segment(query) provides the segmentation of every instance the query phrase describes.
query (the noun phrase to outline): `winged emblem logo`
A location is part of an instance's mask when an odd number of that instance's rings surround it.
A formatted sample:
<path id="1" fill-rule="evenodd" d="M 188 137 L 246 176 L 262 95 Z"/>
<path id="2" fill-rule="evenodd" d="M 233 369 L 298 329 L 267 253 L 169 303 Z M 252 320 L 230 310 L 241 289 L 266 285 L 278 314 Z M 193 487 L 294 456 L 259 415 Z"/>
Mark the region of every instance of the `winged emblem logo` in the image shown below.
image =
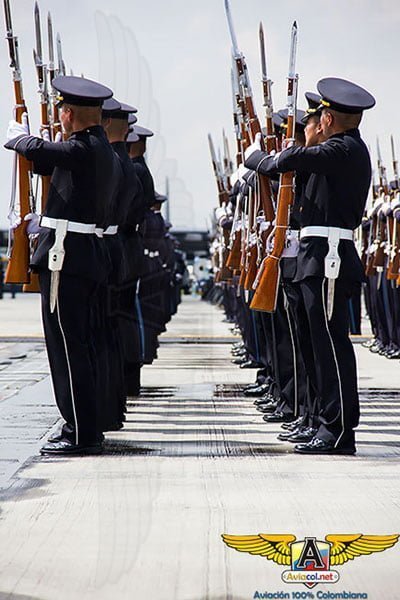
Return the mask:
<path id="1" fill-rule="evenodd" d="M 368 555 L 386 550 L 394 546 L 398 542 L 400 535 L 329 534 L 325 536 L 325 540 L 318 540 L 314 537 L 307 537 L 302 540 L 297 540 L 295 536 L 290 534 L 261 534 L 244 536 L 222 534 L 222 539 L 226 545 L 239 551 L 261 556 L 282 566 L 287 566 L 291 568 L 282 572 L 282 580 L 286 583 L 302 583 L 310 588 L 322 583 L 336 583 L 340 577 L 339 573 L 335 570 L 331 570 L 331 566 L 341 566 L 357 557 Z"/>

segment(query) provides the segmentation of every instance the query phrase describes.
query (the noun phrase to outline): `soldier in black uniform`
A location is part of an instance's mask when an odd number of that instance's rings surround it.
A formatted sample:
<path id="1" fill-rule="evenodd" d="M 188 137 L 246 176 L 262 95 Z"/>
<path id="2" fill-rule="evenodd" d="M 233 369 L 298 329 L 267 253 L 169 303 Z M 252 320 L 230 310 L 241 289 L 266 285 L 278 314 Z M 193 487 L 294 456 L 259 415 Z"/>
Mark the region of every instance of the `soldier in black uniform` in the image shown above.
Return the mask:
<path id="1" fill-rule="evenodd" d="M 319 409 L 319 425 L 317 433 L 310 442 L 295 446 L 295 451 L 304 454 L 354 454 L 356 450 L 354 432 L 359 420 L 359 405 L 354 352 L 349 338 L 348 299 L 354 290 L 364 279 L 363 268 L 353 241 L 353 230 L 361 224 L 371 178 L 371 168 L 368 150 L 361 138 L 358 128 L 363 110 L 374 106 L 375 100 L 367 91 L 348 81 L 334 78 L 325 78 L 318 83 L 318 91 L 321 96 L 321 127 L 328 141 L 313 147 L 289 147 L 274 157 L 270 157 L 256 147 L 245 165 L 267 175 L 271 170 L 304 172 L 310 175 L 301 203 L 300 232 L 300 246 L 294 282 L 298 283 L 308 320 L 308 337 L 311 342 L 306 368 L 314 364 L 308 373 L 318 391 Z"/>
<path id="2" fill-rule="evenodd" d="M 30 135 L 17 123 L 10 124 L 7 147 L 14 150 L 32 160 L 38 173 L 52 175 L 45 216 L 41 217 L 38 247 L 32 259 L 32 266 L 39 273 L 42 303 L 42 313 L 47 349 L 56 401 L 65 422 L 59 440 L 43 445 L 41 453 L 62 455 L 100 453 L 102 449 L 102 437 L 96 393 L 95 370 L 91 330 L 91 305 L 96 302 L 97 286 L 108 277 L 111 265 L 101 239 L 95 234 L 96 224 L 108 225 L 108 209 L 116 192 L 116 180 L 119 169 L 115 155 L 101 126 L 101 106 L 104 100 L 112 96 L 112 91 L 97 83 L 78 77 L 57 77 L 52 84 L 59 93 L 61 123 L 68 137 L 68 141 L 53 143 Z"/>
<path id="3" fill-rule="evenodd" d="M 135 368 L 132 382 L 131 363 L 140 363 L 140 339 L 137 329 L 137 322 L 135 312 L 135 301 L 137 281 L 140 276 L 143 258 L 143 247 L 138 229 L 143 218 L 144 206 L 142 187 L 127 152 L 125 140 L 128 133 L 128 119 L 138 110 L 132 106 L 117 101 L 112 98 L 104 103 L 102 117 L 107 136 L 121 164 L 121 179 L 115 204 L 112 208 L 112 226 L 107 228 L 103 234 L 113 265 L 113 269 L 107 282 L 106 325 L 105 329 L 109 341 L 107 345 L 109 369 L 109 386 L 102 392 L 105 399 L 105 408 L 104 431 L 120 428 L 124 419 L 126 396 L 138 394 Z"/>

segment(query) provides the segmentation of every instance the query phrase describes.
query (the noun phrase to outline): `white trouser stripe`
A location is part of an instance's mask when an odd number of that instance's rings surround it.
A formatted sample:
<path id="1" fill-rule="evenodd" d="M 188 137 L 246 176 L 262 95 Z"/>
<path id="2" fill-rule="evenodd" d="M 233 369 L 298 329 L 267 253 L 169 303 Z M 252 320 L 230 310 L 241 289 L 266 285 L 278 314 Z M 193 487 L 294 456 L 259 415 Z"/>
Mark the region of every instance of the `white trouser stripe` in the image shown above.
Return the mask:
<path id="1" fill-rule="evenodd" d="M 341 411 L 342 431 L 339 437 L 335 443 L 335 448 L 337 447 L 345 431 L 344 418 L 344 409 L 343 396 L 342 385 L 337 357 L 333 341 L 329 329 L 328 319 L 326 309 L 325 296 L 325 292 L 324 290 L 326 278 L 322 281 L 322 296 L 323 308 L 325 320 L 326 328 L 330 341 L 336 367 L 337 375 L 339 386 L 339 391 L 341 407 Z"/>
<path id="2" fill-rule="evenodd" d="M 292 325 L 290 315 L 289 306 L 289 302 L 285 291 L 282 287 L 284 298 L 284 304 L 288 322 L 292 346 L 293 361 L 294 369 L 294 413 L 296 417 L 298 414 L 298 389 L 297 366 L 297 356 L 295 343 L 293 333 Z"/>
<path id="3" fill-rule="evenodd" d="M 69 358 L 67 344 L 63 328 L 62 327 L 60 314 L 59 301 L 59 296 L 56 301 L 58 322 L 61 331 L 63 340 L 67 364 L 71 395 L 73 411 L 75 424 L 75 442 L 78 446 L 79 442 L 79 437 L 78 424 L 75 405 L 74 391 L 73 388 L 72 373 Z"/>

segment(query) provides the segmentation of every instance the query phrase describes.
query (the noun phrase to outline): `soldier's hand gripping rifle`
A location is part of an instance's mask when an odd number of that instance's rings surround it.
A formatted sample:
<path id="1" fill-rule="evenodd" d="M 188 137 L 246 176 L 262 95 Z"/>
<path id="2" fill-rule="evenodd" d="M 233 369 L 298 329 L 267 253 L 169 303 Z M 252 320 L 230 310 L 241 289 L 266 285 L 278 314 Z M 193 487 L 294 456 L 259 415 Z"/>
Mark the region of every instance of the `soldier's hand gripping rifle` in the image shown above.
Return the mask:
<path id="1" fill-rule="evenodd" d="M 5 277 L 5 283 L 29 283 L 30 279 L 29 265 L 30 259 L 30 246 L 27 231 L 28 222 L 23 219 L 32 209 L 33 197 L 32 193 L 31 164 L 25 157 L 18 155 L 16 159 L 18 167 L 18 196 L 20 224 L 13 229 L 13 240 L 10 257 Z M 27 113 L 22 86 L 22 76 L 20 67 L 17 37 L 13 33 L 10 5 L 9 0 L 4 0 L 4 5 L 6 29 L 6 37 L 9 45 L 10 65 L 13 75 L 15 106 L 15 120 L 22 123 L 22 114 Z M 10 213 L 9 217 L 15 216 L 15 196 L 11 202 Z"/>
<path id="2" fill-rule="evenodd" d="M 267 312 L 274 312 L 276 307 L 280 275 L 279 262 L 286 243 L 286 233 L 289 223 L 289 213 L 294 197 L 294 172 L 284 172 L 280 177 L 276 217 L 274 229 L 273 251 L 264 259 L 254 284 L 255 292 L 250 308 Z M 293 141 L 295 134 L 295 122 L 298 78 L 295 67 L 296 61 L 297 37 L 297 25 L 294 21 L 291 33 L 291 43 L 288 80 L 287 97 L 288 116 L 287 129 L 287 141 Z"/>

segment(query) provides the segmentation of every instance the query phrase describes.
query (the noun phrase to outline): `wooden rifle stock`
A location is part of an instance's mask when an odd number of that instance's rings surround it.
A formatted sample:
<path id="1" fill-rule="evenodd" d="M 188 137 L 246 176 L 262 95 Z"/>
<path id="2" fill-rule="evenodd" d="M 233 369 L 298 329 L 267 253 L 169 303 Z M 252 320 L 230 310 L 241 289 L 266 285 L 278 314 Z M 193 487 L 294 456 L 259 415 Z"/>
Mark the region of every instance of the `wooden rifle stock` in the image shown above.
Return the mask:
<path id="1" fill-rule="evenodd" d="M 391 259 L 389 265 L 387 277 L 391 280 L 395 280 L 399 277 L 400 263 L 400 246 L 399 248 L 400 240 L 400 223 L 395 218 L 393 226 L 394 227 L 393 238 L 393 243 L 391 251 Z"/>
<path id="2" fill-rule="evenodd" d="M 13 230 L 13 241 L 10 258 L 8 263 L 4 281 L 9 284 L 10 283 L 20 284 L 29 283 L 30 279 L 29 265 L 30 261 L 30 249 L 29 238 L 27 232 L 27 223 L 23 218 L 31 211 L 30 202 L 30 178 L 31 162 L 21 155 L 18 155 L 17 159 L 18 163 L 18 183 L 20 212 L 21 224 Z M 22 96 L 22 88 L 20 79 L 14 82 L 14 88 L 16 108 L 16 119 L 20 124 L 22 121 L 22 114 L 27 111 L 24 100 Z"/>
<path id="3" fill-rule="evenodd" d="M 257 261 L 258 255 L 257 244 L 253 244 L 248 252 L 248 268 L 244 285 L 244 290 L 251 290 L 253 286 L 254 281 L 256 277 L 258 268 L 257 267 Z"/>
<path id="4" fill-rule="evenodd" d="M 228 256 L 226 264 L 231 270 L 236 270 L 240 269 L 241 247 L 242 246 L 241 239 L 241 229 L 235 232 L 233 244 Z"/>
<path id="5" fill-rule="evenodd" d="M 289 209 L 293 201 L 293 172 L 286 172 L 281 175 L 276 223 L 274 238 L 274 245 L 272 253 L 264 259 L 262 266 L 263 270 L 250 305 L 250 309 L 267 312 L 274 312 L 276 306 L 280 276 L 279 263 L 280 258 L 285 246 L 287 229 L 289 216 Z"/>
<path id="6" fill-rule="evenodd" d="M 380 268 L 378 269 L 383 269 L 385 265 L 385 254 L 386 232 L 386 227 L 385 223 L 382 219 L 378 217 L 379 219 L 378 233 L 376 241 L 378 245 L 375 254 L 373 265 L 375 269 Z"/>

